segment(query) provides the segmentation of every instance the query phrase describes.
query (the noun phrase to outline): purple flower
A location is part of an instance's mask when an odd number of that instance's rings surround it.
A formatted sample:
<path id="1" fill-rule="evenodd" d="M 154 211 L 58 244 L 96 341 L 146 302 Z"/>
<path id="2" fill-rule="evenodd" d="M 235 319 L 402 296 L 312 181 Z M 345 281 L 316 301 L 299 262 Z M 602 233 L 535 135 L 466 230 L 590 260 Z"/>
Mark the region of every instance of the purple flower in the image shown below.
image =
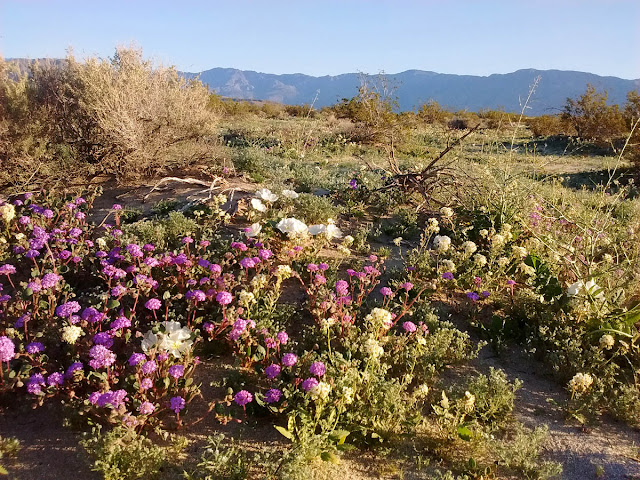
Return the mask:
<path id="1" fill-rule="evenodd" d="M 474 281 L 475 285 L 479 286 L 482 282 L 482 278 L 477 276 L 475 278 L 474 276 Z"/>
<path id="2" fill-rule="evenodd" d="M 112 209 L 116 211 L 122 210 L 122 205 L 118 204 L 113 204 Z"/>
<path id="3" fill-rule="evenodd" d="M 78 312 L 81 308 L 78 302 L 74 301 L 70 301 L 58 306 L 55 311 L 57 316 L 63 318 L 67 318 L 74 314 Z"/>
<path id="4" fill-rule="evenodd" d="M 156 310 L 160 308 L 161 306 L 161 302 L 160 300 L 156 298 L 151 298 L 153 299 L 149 299 L 145 304 L 145 307 L 150 310 Z"/>
<path id="5" fill-rule="evenodd" d="M 232 302 L 233 298 L 231 294 L 230 293 L 225 291 L 222 291 L 217 293 L 216 297 L 216 301 L 222 305 L 226 305 Z"/>
<path id="6" fill-rule="evenodd" d="M 401 288 L 405 289 L 407 292 L 411 290 L 414 286 L 411 282 L 406 282 L 401 285 Z"/>
<path id="7" fill-rule="evenodd" d="M 279 389 L 271 389 L 267 391 L 265 395 L 265 399 L 266 403 L 275 403 L 279 401 L 281 397 L 282 393 Z"/>
<path id="8" fill-rule="evenodd" d="M 111 291 L 112 296 L 117 297 L 119 297 L 125 293 L 126 293 L 127 288 L 121 285 L 116 285 L 118 286 L 113 287 Z"/>
<path id="9" fill-rule="evenodd" d="M 444 272 L 442 275 L 442 279 L 447 280 L 452 280 L 454 279 L 454 275 L 450 272 Z"/>
<path id="10" fill-rule="evenodd" d="M 268 379 L 272 379 L 276 377 L 280 374 L 281 369 L 280 365 L 276 364 L 272 364 L 265 368 L 265 375 L 266 375 Z"/>
<path id="11" fill-rule="evenodd" d="M 58 385 L 62 385 L 64 382 L 64 378 L 63 374 L 58 372 L 53 372 L 55 373 L 50 374 L 48 378 L 47 379 L 47 384 L 50 386 Z"/>
<path id="12" fill-rule="evenodd" d="M 138 412 L 143 415 L 149 415 L 155 411 L 155 406 L 151 403 L 147 401 L 143 402 L 138 408 Z"/>
<path id="13" fill-rule="evenodd" d="M 310 367 L 309 369 L 310 373 L 316 376 L 321 377 L 325 374 L 326 370 L 326 369 L 325 365 L 321 362 L 314 362 Z"/>
<path id="14" fill-rule="evenodd" d="M 336 291 L 339 295 L 344 296 L 348 294 L 348 291 L 349 285 L 346 281 L 342 280 L 340 280 L 336 282 Z"/>
<path id="15" fill-rule="evenodd" d="M 110 328 L 113 330 L 117 330 L 125 328 L 131 327 L 131 320 L 123 316 L 120 316 L 110 324 Z"/>
<path id="16" fill-rule="evenodd" d="M 316 378 L 312 377 L 311 377 L 302 382 L 302 389 L 307 392 L 318 386 L 319 382 Z"/>
<path id="17" fill-rule="evenodd" d="M 113 339 L 109 333 L 107 332 L 101 332 L 94 335 L 93 340 L 94 344 L 98 345 L 102 345 L 106 347 L 107 348 L 111 348 L 113 345 Z"/>
<path id="18" fill-rule="evenodd" d="M 235 394 L 234 399 L 235 403 L 243 407 L 249 403 L 252 402 L 253 398 L 252 394 L 249 392 L 245 390 L 241 390 Z"/>
<path id="19" fill-rule="evenodd" d="M 506 281 L 507 285 L 511 286 L 516 284 L 516 282 L 514 280 L 510 279 Z"/>
<path id="20" fill-rule="evenodd" d="M 130 366 L 135 366 L 142 362 L 142 361 L 146 360 L 146 358 L 145 354 L 141 353 L 133 353 L 129 358 L 128 362 Z"/>
<path id="21" fill-rule="evenodd" d="M 388 287 L 383 287 L 380 289 L 380 293 L 384 296 L 388 296 L 392 294 L 392 290 Z"/>
<path id="22" fill-rule="evenodd" d="M 177 365 L 172 365 L 168 370 L 169 375 L 176 379 L 181 378 L 184 374 L 184 366 L 180 364 L 175 364 Z"/>
<path id="23" fill-rule="evenodd" d="M 32 354 L 38 353 L 43 351 L 44 349 L 44 345 L 40 342 L 30 342 L 26 347 L 26 349 L 27 353 Z"/>
<path id="24" fill-rule="evenodd" d="M 95 369 L 107 367 L 111 366 L 116 360 L 116 355 L 103 345 L 95 345 L 89 350 L 89 355 L 91 359 L 89 363 L 90 366 Z"/>
<path id="25" fill-rule="evenodd" d="M 282 364 L 287 367 L 291 367 L 295 365 L 297 363 L 298 359 L 298 358 L 295 354 L 291 353 L 286 353 L 282 358 Z"/>
<path id="26" fill-rule="evenodd" d="M 0 336 L 0 362 L 8 362 L 15 357 L 15 346 L 12 340 L 5 336 Z"/>
<path id="27" fill-rule="evenodd" d="M 489 292 L 485 290 L 481 292 L 481 296 L 484 298 L 488 298 L 490 296 L 490 292 Z"/>
<path id="28" fill-rule="evenodd" d="M 262 260 L 266 260 L 272 257 L 273 256 L 273 252 L 271 250 L 267 249 L 261 249 L 259 252 L 259 256 Z"/>
<path id="29" fill-rule="evenodd" d="M 139 245 L 133 243 L 126 246 L 126 249 L 132 257 L 137 258 L 143 257 L 144 255 L 142 250 Z"/>
<path id="30" fill-rule="evenodd" d="M 279 343 L 283 345 L 287 344 L 289 337 L 287 333 L 283 331 L 277 334 L 276 337 Z"/>
<path id="31" fill-rule="evenodd" d="M 468 298 L 474 302 L 478 301 L 479 299 L 479 295 L 475 292 L 467 292 L 466 294 L 467 298 Z"/>
<path id="32" fill-rule="evenodd" d="M 411 333 L 415 332 L 417 328 L 415 324 L 414 323 L 410 321 L 407 321 L 402 324 L 403 328 L 407 333 Z"/>
<path id="33" fill-rule="evenodd" d="M 127 396 L 127 392 L 123 389 L 115 391 L 109 391 L 100 395 L 97 400 L 97 405 L 101 407 L 112 406 L 115 410 L 122 405 L 128 400 Z"/>
<path id="34" fill-rule="evenodd" d="M 13 265 L 9 264 L 4 264 L 0 266 L 0 275 L 8 275 L 16 273 L 16 269 Z"/>
<path id="35" fill-rule="evenodd" d="M 140 383 L 140 389 L 144 391 L 148 390 L 148 389 L 152 388 L 153 384 L 152 380 L 149 378 L 146 377 L 142 379 Z"/>
<path id="36" fill-rule="evenodd" d="M 57 285 L 57 283 L 63 278 L 59 275 L 54 273 L 48 273 L 43 276 L 41 283 L 42 288 L 47 289 L 52 288 Z"/>
<path id="37" fill-rule="evenodd" d="M 83 364 L 80 362 L 73 362 L 67 369 L 65 373 L 65 377 L 70 378 L 74 377 L 74 372 L 83 370 Z"/>
<path id="38" fill-rule="evenodd" d="M 357 189 L 358 186 L 357 179 L 354 178 L 349 181 L 350 188 L 355 189 Z"/>
<path id="39" fill-rule="evenodd" d="M 152 373 L 156 371 L 157 367 L 157 363 L 153 360 L 149 360 L 144 363 L 141 368 L 142 372 L 146 375 L 152 374 Z"/>
<path id="40" fill-rule="evenodd" d="M 254 258 L 247 257 L 240 260 L 240 264 L 243 268 L 247 269 L 255 267 L 255 263 L 253 259 Z"/>
<path id="41" fill-rule="evenodd" d="M 192 237 L 187 236 L 183 238 L 182 238 L 181 242 L 184 244 L 192 244 L 194 241 Z"/>

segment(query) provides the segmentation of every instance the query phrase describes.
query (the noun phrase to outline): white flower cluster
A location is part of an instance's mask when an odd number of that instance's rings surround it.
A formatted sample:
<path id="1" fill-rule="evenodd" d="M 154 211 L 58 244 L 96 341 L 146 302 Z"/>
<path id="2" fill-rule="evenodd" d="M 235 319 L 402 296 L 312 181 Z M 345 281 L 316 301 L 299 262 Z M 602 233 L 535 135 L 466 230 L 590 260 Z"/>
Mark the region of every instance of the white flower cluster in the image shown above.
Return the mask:
<path id="1" fill-rule="evenodd" d="M 191 330 L 186 327 L 182 327 L 181 323 L 174 321 L 168 321 L 164 323 L 164 333 L 154 333 L 150 330 L 144 336 L 142 342 L 142 349 L 145 353 L 154 348 L 158 348 L 159 350 L 168 352 L 177 358 L 181 357 L 191 349 L 193 343 Z"/>
<path id="2" fill-rule="evenodd" d="M 291 237 L 294 237 L 304 235 L 308 233 L 308 229 L 307 225 L 303 222 L 295 218 L 291 217 L 282 219 L 276 226 L 277 229 Z"/>
<path id="3" fill-rule="evenodd" d="M 604 334 L 601 338 L 600 337 L 599 344 L 602 349 L 610 350 L 615 344 L 615 339 L 612 335 L 608 334 Z"/>
<path id="4" fill-rule="evenodd" d="M 586 373 L 578 373 L 570 380 L 569 385 L 571 391 L 581 393 L 586 392 L 590 388 L 593 383 L 593 378 L 590 374 Z"/>
<path id="5" fill-rule="evenodd" d="M 462 245 L 463 250 L 466 255 L 470 255 L 476 252 L 477 250 L 477 245 L 472 241 L 465 241 Z"/>
<path id="6" fill-rule="evenodd" d="M 81 327 L 74 325 L 68 325 L 63 328 L 62 333 L 62 339 L 63 341 L 72 345 L 76 343 L 79 338 L 84 335 L 84 331 Z"/>
<path id="7" fill-rule="evenodd" d="M 581 281 L 576 282 L 568 287 L 567 292 L 567 296 L 574 297 L 580 294 L 587 295 L 592 297 L 598 300 L 604 300 L 604 293 L 601 287 L 596 284 L 594 280 L 590 280 L 585 283 Z"/>
<path id="8" fill-rule="evenodd" d="M 327 399 L 331 391 L 331 385 L 325 382 L 321 381 L 314 387 L 309 391 L 311 395 L 312 400 L 316 401 L 318 400 L 322 401 Z"/>
<path id="9" fill-rule="evenodd" d="M 334 238 L 340 239 L 343 235 L 342 231 L 334 224 L 333 220 L 329 219 L 328 223 L 326 225 L 322 224 L 312 225 L 308 227 L 309 234 L 313 236 L 323 234 L 328 240 L 332 240 Z"/>
<path id="10" fill-rule="evenodd" d="M 393 325 L 393 315 L 388 310 L 381 308 L 377 307 L 372 310 L 370 314 L 365 317 L 365 321 L 366 321 L 378 326 L 381 326 L 388 329 Z"/>
<path id="11" fill-rule="evenodd" d="M 380 344 L 375 338 L 370 338 L 366 340 L 363 346 L 363 350 L 367 356 L 373 359 L 377 359 L 381 357 L 384 353 L 384 348 Z"/>
<path id="12" fill-rule="evenodd" d="M 7 224 L 11 222 L 15 217 L 15 207 L 11 204 L 6 203 L 0 206 L 0 215 Z"/>
<path id="13" fill-rule="evenodd" d="M 434 238 L 433 245 L 434 247 L 437 252 L 441 253 L 445 252 L 450 249 L 451 244 L 451 238 L 445 235 L 442 236 L 438 235 Z"/>

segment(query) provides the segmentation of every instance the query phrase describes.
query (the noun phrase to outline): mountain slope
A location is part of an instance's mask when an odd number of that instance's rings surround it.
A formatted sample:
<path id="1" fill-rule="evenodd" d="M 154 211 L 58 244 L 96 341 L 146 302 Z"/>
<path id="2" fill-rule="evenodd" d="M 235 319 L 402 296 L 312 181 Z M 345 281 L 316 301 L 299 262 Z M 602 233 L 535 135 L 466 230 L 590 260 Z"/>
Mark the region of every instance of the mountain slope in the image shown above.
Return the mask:
<path id="1" fill-rule="evenodd" d="M 561 109 L 568 97 L 574 98 L 584 92 L 589 82 L 599 90 L 608 90 L 610 103 L 624 104 L 628 91 L 640 88 L 640 80 L 626 80 L 615 77 L 605 77 L 588 73 L 571 71 L 526 69 L 506 74 L 496 74 L 485 77 L 477 76 L 443 74 L 418 70 L 412 70 L 386 76 L 395 88 L 401 110 L 411 110 L 430 100 L 434 100 L 443 106 L 455 110 L 467 109 L 475 111 L 485 108 L 495 109 L 501 107 L 508 111 L 519 112 L 536 77 L 541 77 L 538 87 L 529 104 L 528 114 L 554 113 Z M 316 77 L 300 74 L 277 75 L 226 68 L 214 68 L 197 74 L 184 73 L 191 77 L 198 75 L 201 80 L 220 95 L 241 99 L 269 100 L 289 104 L 312 103 L 317 96 L 315 106 L 320 107 L 333 104 L 343 98 L 350 98 L 357 94 L 357 89 L 360 83 L 358 74 Z"/>

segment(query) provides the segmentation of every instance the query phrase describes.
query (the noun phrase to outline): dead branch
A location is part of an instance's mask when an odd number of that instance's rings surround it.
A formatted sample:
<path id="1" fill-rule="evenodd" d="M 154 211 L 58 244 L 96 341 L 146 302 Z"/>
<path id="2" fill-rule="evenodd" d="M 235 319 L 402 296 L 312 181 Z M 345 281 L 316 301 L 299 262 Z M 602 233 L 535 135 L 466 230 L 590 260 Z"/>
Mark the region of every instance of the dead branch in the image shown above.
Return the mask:
<path id="1" fill-rule="evenodd" d="M 208 199 L 211 199 L 215 190 L 219 189 L 224 181 L 222 177 L 215 176 L 211 182 L 209 182 L 193 178 L 165 177 L 160 180 L 151 190 L 148 194 L 143 197 L 143 204 L 153 192 L 159 189 L 161 184 L 171 182 L 175 182 L 206 186 L 207 188 L 198 192 L 197 195 L 208 193 Z"/>

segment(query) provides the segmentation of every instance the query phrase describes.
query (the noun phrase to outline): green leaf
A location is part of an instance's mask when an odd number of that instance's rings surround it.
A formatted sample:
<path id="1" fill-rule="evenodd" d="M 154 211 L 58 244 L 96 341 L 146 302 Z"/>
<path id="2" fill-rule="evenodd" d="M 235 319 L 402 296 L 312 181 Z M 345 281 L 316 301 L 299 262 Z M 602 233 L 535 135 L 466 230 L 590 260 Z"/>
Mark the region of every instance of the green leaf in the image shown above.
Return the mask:
<path id="1" fill-rule="evenodd" d="M 459 436 L 462 440 L 466 441 L 470 441 L 473 436 L 473 432 L 466 426 L 462 425 L 457 428 L 458 437 Z"/>
<path id="2" fill-rule="evenodd" d="M 338 464 L 339 462 L 339 457 L 334 454 L 333 452 L 327 451 L 323 451 L 321 454 L 321 459 L 324 461 L 330 462 L 334 464 Z"/>
<path id="3" fill-rule="evenodd" d="M 330 440 L 338 445 L 339 445 L 343 444 L 350 433 L 349 431 L 343 430 L 336 430 L 329 435 Z"/>
<path id="4" fill-rule="evenodd" d="M 120 302 L 119 301 L 115 299 L 111 299 L 107 304 L 107 308 L 110 309 L 114 309 L 120 306 Z"/>
<path id="5" fill-rule="evenodd" d="M 292 433 L 283 427 L 281 426 L 275 425 L 277 426 L 274 426 L 279 433 L 288 439 L 292 441 L 293 441 L 294 437 Z"/>

